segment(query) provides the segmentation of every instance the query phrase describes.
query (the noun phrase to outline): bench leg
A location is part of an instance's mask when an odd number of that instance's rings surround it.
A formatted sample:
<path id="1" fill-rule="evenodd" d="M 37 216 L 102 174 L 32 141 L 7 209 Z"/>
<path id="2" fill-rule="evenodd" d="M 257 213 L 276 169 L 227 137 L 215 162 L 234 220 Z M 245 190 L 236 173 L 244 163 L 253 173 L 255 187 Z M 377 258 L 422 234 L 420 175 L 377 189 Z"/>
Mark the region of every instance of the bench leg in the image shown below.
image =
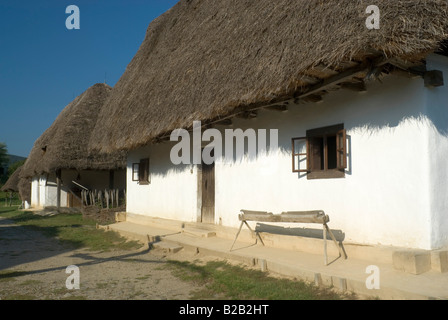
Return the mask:
<path id="1" fill-rule="evenodd" d="M 237 238 L 239 235 L 241 231 L 243 225 L 245 221 L 243 220 L 240 225 L 239 229 L 237 233 L 233 243 L 229 251 L 231 251 L 237 239 Z"/>
<path id="2" fill-rule="evenodd" d="M 337 247 L 339 251 L 339 257 L 343 256 L 345 260 L 347 257 L 346 253 L 342 249 L 335 238 L 333 234 L 329 228 L 327 224 L 324 224 L 324 230 L 325 228 L 328 232 L 333 241 Z"/>
<path id="3" fill-rule="evenodd" d="M 324 247 L 324 265 L 328 265 L 327 250 L 327 231 L 326 224 L 324 224 L 323 227 L 323 231 Z"/>
<path id="4" fill-rule="evenodd" d="M 263 245 L 264 247 L 264 243 L 261 237 L 258 232 L 257 232 L 253 230 L 252 229 L 246 221 L 244 221 L 244 222 L 248 228 L 252 233 L 253 234 L 255 235 L 255 245 L 257 242 L 257 236 L 258 238 Z"/>

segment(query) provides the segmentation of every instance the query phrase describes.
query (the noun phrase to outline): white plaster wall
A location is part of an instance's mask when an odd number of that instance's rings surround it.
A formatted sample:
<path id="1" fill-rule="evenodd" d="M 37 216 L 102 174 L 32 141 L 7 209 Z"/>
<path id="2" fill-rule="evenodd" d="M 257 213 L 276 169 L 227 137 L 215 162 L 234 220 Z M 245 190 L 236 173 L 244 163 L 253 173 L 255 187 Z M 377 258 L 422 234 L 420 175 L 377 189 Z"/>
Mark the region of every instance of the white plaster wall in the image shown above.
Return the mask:
<path id="1" fill-rule="evenodd" d="M 45 189 L 45 202 L 44 206 L 57 206 L 57 184 L 52 182 L 47 182 L 47 185 Z M 66 194 L 64 195 L 62 191 L 61 194 L 61 206 L 65 206 L 63 203 L 64 199 L 66 199 Z"/>
<path id="2" fill-rule="evenodd" d="M 439 70 L 443 72 L 444 81 L 444 85 L 440 87 L 428 88 L 426 91 L 426 104 L 429 121 L 429 155 L 430 173 L 428 177 L 430 185 L 430 202 L 431 230 L 431 243 L 434 248 L 448 246 L 448 57 L 437 55 L 431 55 L 427 60 L 427 70 Z"/>
<path id="3" fill-rule="evenodd" d="M 34 207 L 39 207 L 39 178 L 40 177 L 36 176 L 32 178 L 31 187 L 31 206 Z"/>
<path id="4" fill-rule="evenodd" d="M 49 206 L 56 207 L 57 205 L 57 182 L 56 175 L 54 174 L 48 174 L 46 180 L 45 191 L 45 203 L 42 205 L 45 207 L 51 207 Z M 66 207 L 67 205 L 67 193 L 65 190 L 61 189 L 61 204 L 60 202 L 61 207 Z"/>
<path id="5" fill-rule="evenodd" d="M 45 207 L 46 205 L 46 201 L 45 203 L 46 197 L 46 177 L 45 175 L 41 175 L 39 178 L 38 184 L 39 190 L 39 206 L 41 207 Z"/>
<path id="6" fill-rule="evenodd" d="M 52 176 L 47 177 L 47 175 L 43 175 L 39 176 L 33 177 L 31 184 L 31 206 L 37 208 L 41 208 L 51 206 L 57 206 L 57 185 L 55 181 L 56 178 Z M 66 206 L 66 193 L 63 191 L 61 191 L 61 206 Z"/>
<path id="7" fill-rule="evenodd" d="M 268 156 L 273 164 L 270 170 L 260 170 L 256 162 L 250 159 L 242 159 L 240 163 L 226 164 L 218 161 L 216 168 L 217 183 L 216 220 L 222 219 L 222 224 L 237 227 L 239 222 L 237 217 L 240 209 L 264 210 L 279 213 L 286 211 L 323 209 L 330 217 L 330 227 L 345 234 L 345 241 L 361 243 L 431 248 L 429 210 L 427 151 L 428 122 L 424 116 L 424 88 L 422 79 L 410 80 L 391 76 L 380 83 L 368 83 L 368 91 L 364 93 L 355 93 L 347 91 L 339 91 L 324 97 L 324 103 L 299 105 L 282 114 L 271 111 L 262 112 L 256 119 L 251 120 L 247 127 L 258 128 L 279 128 L 279 153 Z M 291 172 L 291 137 L 306 136 L 306 130 L 330 125 L 344 123 L 349 141 L 349 166 L 344 179 L 327 179 L 309 180 Z M 234 127 L 243 127 L 247 122 L 235 120 Z M 315 228 L 319 226 L 302 224 L 297 226 Z"/>
<path id="8" fill-rule="evenodd" d="M 194 166 L 186 165 L 172 166 L 170 159 L 170 150 L 174 143 L 165 143 L 140 149 L 129 153 L 127 164 L 127 212 L 156 217 L 186 221 L 196 221 L 197 203 L 197 170 Z M 132 163 L 138 163 L 141 159 L 150 157 L 150 184 L 146 185 L 141 185 L 137 182 L 132 180 Z"/>
<path id="9" fill-rule="evenodd" d="M 402 246 L 414 248 L 432 249 L 445 241 L 448 222 L 437 225 L 447 208 L 448 200 L 439 201 L 445 194 L 448 172 L 444 156 L 448 150 L 447 136 L 434 129 L 434 121 L 441 109 L 433 115 L 428 114 L 427 103 L 443 105 L 444 93 L 438 91 L 428 93 L 421 78 L 411 79 L 390 75 L 381 82 L 368 83 L 368 91 L 363 93 L 340 90 L 325 96 L 323 102 L 290 106 L 288 112 L 261 111 L 255 119 L 248 120 L 234 119 L 232 127 L 227 128 L 279 129 L 279 150 L 266 156 L 245 156 L 228 163 L 222 159 L 217 159 L 215 167 L 216 192 L 215 211 L 215 222 L 228 226 L 239 227 L 238 215 L 241 209 L 270 211 L 277 214 L 286 211 L 323 209 L 330 217 L 330 227 L 342 233 L 346 242 Z M 197 221 L 197 170 L 195 166 L 172 166 L 168 154 L 173 143 L 165 143 L 133 151 L 129 154 L 127 174 L 127 212 L 186 221 Z M 291 171 L 291 137 L 306 136 L 306 130 L 331 125 L 342 123 L 347 130 L 349 151 L 349 167 L 344 178 L 311 180 Z M 132 163 L 150 155 L 151 184 L 145 186 L 131 180 Z M 436 149 L 440 152 L 438 158 L 428 161 Z M 294 226 L 321 229 L 318 225 L 299 225 Z"/>

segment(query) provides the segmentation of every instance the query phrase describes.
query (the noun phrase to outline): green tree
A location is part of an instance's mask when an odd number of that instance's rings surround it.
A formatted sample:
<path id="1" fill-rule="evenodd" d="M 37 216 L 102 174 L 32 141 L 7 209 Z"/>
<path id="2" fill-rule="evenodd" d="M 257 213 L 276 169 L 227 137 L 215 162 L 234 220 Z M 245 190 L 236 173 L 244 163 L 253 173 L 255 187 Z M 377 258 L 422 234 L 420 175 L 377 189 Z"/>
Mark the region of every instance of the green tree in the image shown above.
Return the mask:
<path id="1" fill-rule="evenodd" d="M 6 144 L 0 142 L 0 167 L 4 167 L 8 164 L 9 160 L 9 158 Z"/>
<path id="2" fill-rule="evenodd" d="M 8 176 L 8 178 L 20 167 L 25 163 L 26 159 L 18 161 L 17 161 L 13 163 L 9 166 L 7 174 Z"/>
<path id="3" fill-rule="evenodd" d="M 9 158 L 6 144 L 0 142 L 0 186 L 2 186 L 7 180 L 7 173 L 5 169 L 9 162 Z"/>

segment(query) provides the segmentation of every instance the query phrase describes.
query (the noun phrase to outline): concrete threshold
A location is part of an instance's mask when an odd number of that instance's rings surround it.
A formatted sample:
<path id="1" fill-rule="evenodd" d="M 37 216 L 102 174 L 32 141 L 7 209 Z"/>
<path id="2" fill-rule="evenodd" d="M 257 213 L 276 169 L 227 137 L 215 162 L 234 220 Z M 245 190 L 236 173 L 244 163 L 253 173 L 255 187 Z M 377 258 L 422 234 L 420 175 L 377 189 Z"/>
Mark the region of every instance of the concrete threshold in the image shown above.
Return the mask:
<path id="1" fill-rule="evenodd" d="M 419 275 L 410 274 L 394 269 L 393 265 L 373 259 L 359 259 L 338 257 L 334 252 L 329 254 L 328 265 L 324 265 L 324 255 L 296 250 L 264 246 L 252 239 L 248 242 L 247 238 L 237 241 L 230 252 L 233 239 L 219 236 L 219 232 L 215 233 L 179 223 L 175 228 L 170 224 L 168 228 L 161 224 L 153 223 L 144 225 L 126 221 L 116 223 L 109 226 L 109 230 L 114 230 L 127 237 L 145 243 L 152 243 L 160 248 L 172 253 L 183 250 L 196 254 L 211 256 L 243 263 L 249 266 L 281 275 L 300 279 L 314 283 L 319 286 L 333 287 L 342 292 L 353 293 L 363 296 L 391 300 L 409 300 L 448 299 L 448 274 L 436 272 L 432 270 Z"/>

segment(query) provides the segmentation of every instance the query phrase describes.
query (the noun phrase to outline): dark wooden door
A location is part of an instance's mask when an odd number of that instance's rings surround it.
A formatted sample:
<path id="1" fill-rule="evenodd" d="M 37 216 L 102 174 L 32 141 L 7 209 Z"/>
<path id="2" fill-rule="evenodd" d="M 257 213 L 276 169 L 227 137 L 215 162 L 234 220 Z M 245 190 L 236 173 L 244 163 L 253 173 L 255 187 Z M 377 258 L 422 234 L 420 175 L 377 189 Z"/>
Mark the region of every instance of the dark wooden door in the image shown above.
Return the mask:
<path id="1" fill-rule="evenodd" d="M 215 166 L 214 162 L 211 164 L 206 164 L 202 161 L 202 210 L 201 214 L 203 223 L 214 223 L 215 209 Z"/>

